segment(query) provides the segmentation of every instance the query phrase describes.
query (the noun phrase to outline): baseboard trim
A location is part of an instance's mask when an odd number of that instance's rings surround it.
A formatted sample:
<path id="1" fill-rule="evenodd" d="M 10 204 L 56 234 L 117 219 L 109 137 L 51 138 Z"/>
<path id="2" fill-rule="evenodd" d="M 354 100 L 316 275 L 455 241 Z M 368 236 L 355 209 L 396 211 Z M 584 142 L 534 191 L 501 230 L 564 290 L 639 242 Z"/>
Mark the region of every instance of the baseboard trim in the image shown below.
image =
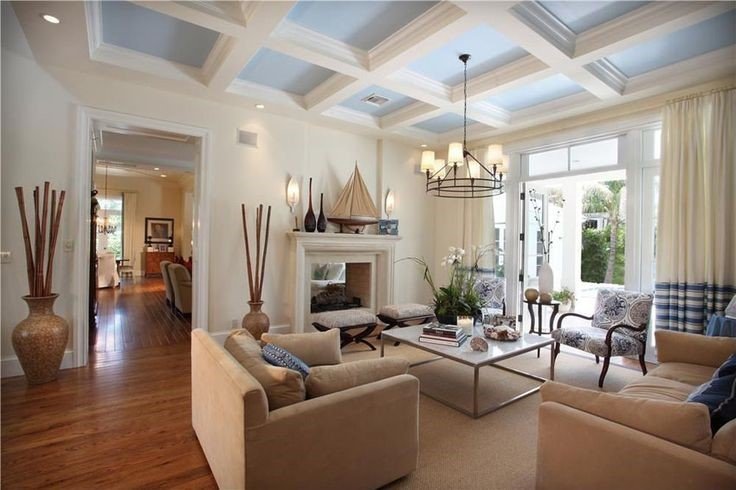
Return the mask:
<path id="1" fill-rule="evenodd" d="M 5 378 L 20 376 L 24 374 L 17 356 L 9 356 L 2 358 L 0 365 L 0 377 Z M 67 369 L 75 367 L 73 360 L 73 351 L 69 350 L 66 350 L 63 357 L 60 369 Z"/>

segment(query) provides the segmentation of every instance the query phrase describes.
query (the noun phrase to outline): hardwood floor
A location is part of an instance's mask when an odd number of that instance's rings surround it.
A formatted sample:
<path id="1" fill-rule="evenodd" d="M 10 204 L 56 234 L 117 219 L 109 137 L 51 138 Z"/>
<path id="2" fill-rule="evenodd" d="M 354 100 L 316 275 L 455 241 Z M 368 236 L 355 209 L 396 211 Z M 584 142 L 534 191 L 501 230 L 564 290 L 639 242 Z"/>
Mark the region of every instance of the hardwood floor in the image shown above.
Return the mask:
<path id="1" fill-rule="evenodd" d="M 150 488 L 154 487 L 217 488 L 191 425 L 190 348 L 190 327 L 166 311 L 163 301 L 163 292 L 153 281 L 140 284 L 153 294 L 136 296 L 125 285 L 110 310 L 103 313 L 107 318 L 104 334 L 98 337 L 97 352 L 91 355 L 89 367 L 61 371 L 57 381 L 38 386 L 28 386 L 23 377 L 2 379 L 1 488 Z"/>
<path id="2" fill-rule="evenodd" d="M 173 313 L 166 304 L 164 285 L 161 279 L 136 278 L 123 280 L 119 288 L 107 288 L 98 290 L 98 329 L 94 349 L 94 353 L 103 353 L 125 351 L 148 347 L 171 345 L 189 341 L 191 329 L 191 320 L 182 315 Z"/>

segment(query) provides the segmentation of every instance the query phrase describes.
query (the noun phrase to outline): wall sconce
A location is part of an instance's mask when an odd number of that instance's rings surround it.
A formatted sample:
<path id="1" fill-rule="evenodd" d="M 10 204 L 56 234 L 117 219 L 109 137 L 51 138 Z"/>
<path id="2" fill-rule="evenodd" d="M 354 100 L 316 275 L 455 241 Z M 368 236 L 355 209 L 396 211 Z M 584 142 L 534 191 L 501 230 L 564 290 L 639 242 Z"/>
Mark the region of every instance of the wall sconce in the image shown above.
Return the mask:
<path id="1" fill-rule="evenodd" d="M 287 202 L 291 210 L 291 213 L 294 213 L 294 208 L 299 201 L 299 186 L 297 181 L 292 177 L 289 181 L 287 188 Z"/>
<path id="2" fill-rule="evenodd" d="M 392 212 L 394 211 L 395 207 L 395 199 L 394 192 L 390 190 L 387 193 L 385 201 L 385 208 L 386 214 L 389 219 Z"/>

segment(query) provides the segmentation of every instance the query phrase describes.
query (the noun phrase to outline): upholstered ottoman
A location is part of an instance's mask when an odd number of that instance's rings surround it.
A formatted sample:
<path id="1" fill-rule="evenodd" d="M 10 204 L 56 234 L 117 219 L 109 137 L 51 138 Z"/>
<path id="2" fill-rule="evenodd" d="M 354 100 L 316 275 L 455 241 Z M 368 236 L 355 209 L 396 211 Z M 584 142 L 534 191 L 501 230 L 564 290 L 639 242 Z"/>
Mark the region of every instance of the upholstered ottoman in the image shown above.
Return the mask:
<path id="1" fill-rule="evenodd" d="M 387 305 L 381 308 L 378 317 L 385 324 L 384 331 L 397 326 L 401 328 L 406 326 L 427 323 L 433 320 L 435 315 L 432 307 L 426 305 L 409 303 L 409 304 Z"/>
<path id="2" fill-rule="evenodd" d="M 341 340 L 341 348 L 352 342 L 359 343 L 363 343 L 371 348 L 372 351 L 377 349 L 369 342 L 365 338 L 373 332 L 377 324 L 375 315 L 365 310 L 359 309 L 349 309 L 343 310 L 325 312 L 314 315 L 312 325 L 319 331 L 328 331 L 331 329 L 339 329 Z M 356 334 L 350 334 L 349 330 L 362 329 Z"/>

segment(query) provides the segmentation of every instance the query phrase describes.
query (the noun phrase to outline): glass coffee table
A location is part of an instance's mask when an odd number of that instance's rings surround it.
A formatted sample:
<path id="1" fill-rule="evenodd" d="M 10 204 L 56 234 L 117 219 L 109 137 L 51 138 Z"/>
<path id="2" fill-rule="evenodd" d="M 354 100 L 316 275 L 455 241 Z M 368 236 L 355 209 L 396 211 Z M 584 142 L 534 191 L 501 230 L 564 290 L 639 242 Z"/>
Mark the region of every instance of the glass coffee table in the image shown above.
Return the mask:
<path id="1" fill-rule="evenodd" d="M 533 394 L 539 390 L 540 385 L 483 410 L 479 410 L 478 403 L 479 369 L 486 366 L 499 369 L 542 382 L 547 381 L 543 377 L 497 364 L 498 362 L 551 345 L 555 342 L 550 338 L 527 334 L 522 336 L 519 340 L 506 342 L 487 339 L 489 348 L 487 352 L 472 351 L 469 346 L 470 339 L 466 340 L 461 347 L 453 347 L 419 342 L 419 338 L 423 325 L 417 325 L 382 332 L 380 355 L 384 357 L 384 348 L 385 342 L 398 342 L 436 355 L 437 357 L 412 364 L 413 367 L 444 359 L 454 361 L 472 367 L 474 371 L 473 394 L 473 407 L 472 411 L 450 401 L 436 397 L 422 390 L 423 394 L 443 404 L 474 418 L 478 418 L 499 409 Z M 480 328 L 475 327 L 475 335 L 482 334 Z M 552 360 L 552 354 L 550 354 L 550 367 Z"/>

